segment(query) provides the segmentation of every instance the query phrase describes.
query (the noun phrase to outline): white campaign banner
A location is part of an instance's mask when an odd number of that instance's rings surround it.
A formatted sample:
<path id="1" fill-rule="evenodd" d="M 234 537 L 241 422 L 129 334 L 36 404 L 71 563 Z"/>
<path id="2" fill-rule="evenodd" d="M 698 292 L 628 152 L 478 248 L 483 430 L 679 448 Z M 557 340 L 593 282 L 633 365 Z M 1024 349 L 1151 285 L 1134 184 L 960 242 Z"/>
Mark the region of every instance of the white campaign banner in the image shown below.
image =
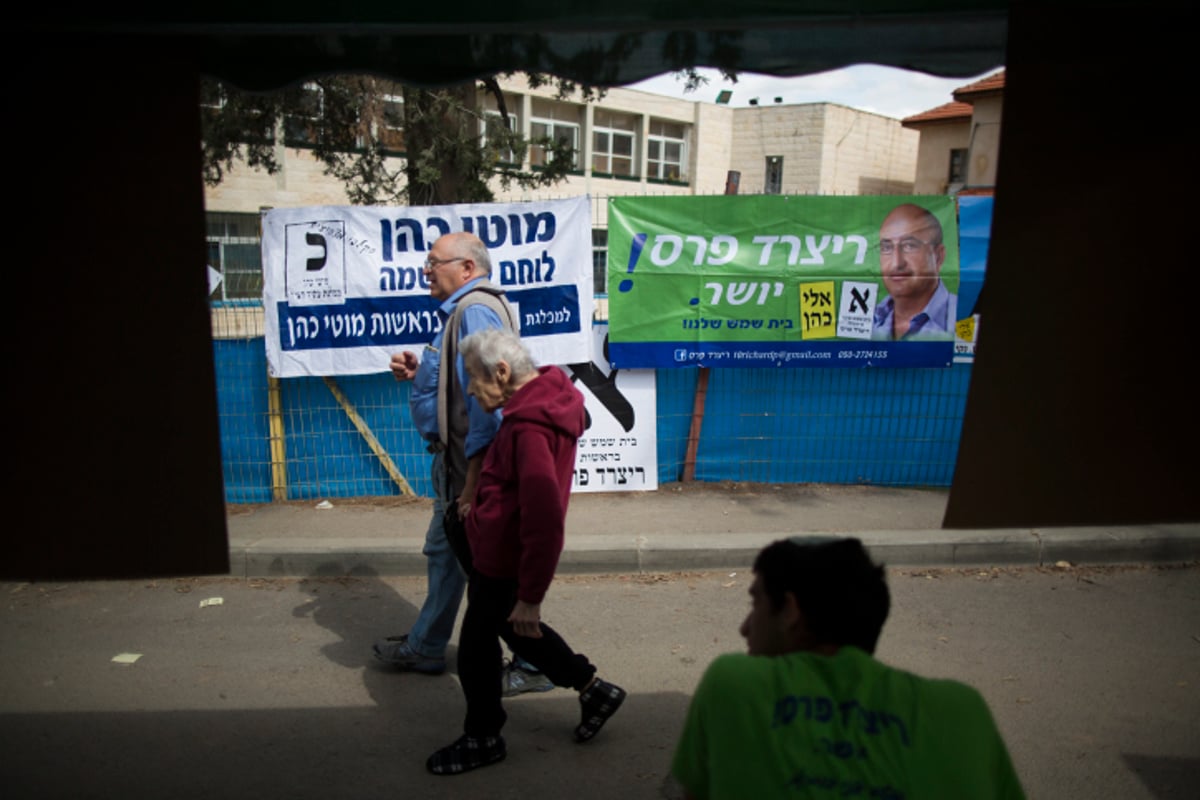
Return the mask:
<path id="1" fill-rule="evenodd" d="M 572 493 L 657 490 L 657 441 L 656 374 L 654 369 L 612 369 L 607 359 L 606 340 L 609 326 L 605 323 L 593 325 L 594 344 L 592 360 L 562 367 L 584 396 L 587 410 L 587 427 L 578 442 L 575 470 Z"/>
<path id="2" fill-rule="evenodd" d="M 263 216 L 262 248 L 266 353 L 270 375 L 279 378 L 387 373 L 391 355 L 404 349 L 419 353 L 442 327 L 422 267 L 432 243 L 445 232 L 470 231 L 478 235 L 489 249 L 493 265 L 492 281 L 503 286 L 521 321 L 521 334 L 538 363 L 558 365 L 591 361 L 592 353 L 593 280 L 589 198 L 585 196 L 566 200 L 415 207 L 326 206 L 270 209 Z"/>

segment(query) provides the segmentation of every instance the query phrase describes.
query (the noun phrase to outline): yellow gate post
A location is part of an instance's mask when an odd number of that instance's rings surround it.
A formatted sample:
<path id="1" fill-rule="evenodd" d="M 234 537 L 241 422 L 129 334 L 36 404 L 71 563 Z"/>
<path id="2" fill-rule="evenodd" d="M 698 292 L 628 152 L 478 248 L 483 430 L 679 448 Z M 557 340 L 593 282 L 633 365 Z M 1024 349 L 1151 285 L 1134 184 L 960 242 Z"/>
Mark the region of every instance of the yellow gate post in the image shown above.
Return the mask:
<path id="1" fill-rule="evenodd" d="M 273 501 L 280 502 L 287 500 L 287 478 L 285 440 L 282 416 L 279 379 L 268 375 L 269 425 L 269 434 Z"/>

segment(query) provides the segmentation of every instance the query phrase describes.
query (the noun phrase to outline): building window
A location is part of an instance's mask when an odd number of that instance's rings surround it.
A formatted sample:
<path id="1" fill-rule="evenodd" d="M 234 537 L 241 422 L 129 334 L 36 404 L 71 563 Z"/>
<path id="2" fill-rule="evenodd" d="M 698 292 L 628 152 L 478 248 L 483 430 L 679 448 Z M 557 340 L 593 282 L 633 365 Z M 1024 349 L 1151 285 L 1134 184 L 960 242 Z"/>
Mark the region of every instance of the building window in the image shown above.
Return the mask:
<path id="1" fill-rule="evenodd" d="M 244 101 L 233 108 L 233 115 L 237 117 L 242 127 L 240 131 L 231 136 L 238 141 L 249 144 L 273 144 L 275 137 L 274 123 L 259 109 L 254 108 L 252 104 Z M 216 117 L 220 124 L 229 124 L 227 119 L 222 120 L 220 115 L 226 113 L 231 104 L 231 93 L 229 89 L 215 80 L 204 80 L 200 82 L 201 113 L 209 118 Z"/>
<path id="2" fill-rule="evenodd" d="M 404 126 L 404 101 L 402 95 L 384 94 L 381 99 L 380 129 L 378 135 L 379 141 L 387 150 L 401 153 L 405 151 Z"/>
<path id="3" fill-rule="evenodd" d="M 222 277 L 219 286 L 210 299 L 224 301 L 231 300 L 252 299 L 261 301 L 263 290 L 261 251 L 260 214 L 250 213 L 206 212 L 208 266 L 220 273 Z"/>
<path id="4" fill-rule="evenodd" d="M 949 160 L 948 182 L 951 184 L 966 184 L 967 148 L 950 149 Z"/>
<path id="5" fill-rule="evenodd" d="M 768 156 L 766 159 L 766 169 L 764 187 L 764 194 L 780 194 L 782 189 L 783 171 L 783 156 Z"/>
<path id="6" fill-rule="evenodd" d="M 649 178 L 661 180 L 686 181 L 687 147 L 684 124 L 651 119 L 647 143 L 647 169 Z"/>
<path id="7" fill-rule="evenodd" d="M 579 169 L 579 156 L 582 106 L 536 98 L 532 103 L 530 126 L 530 139 L 548 139 L 571 148 L 573 152 L 570 167 Z M 549 155 L 546 146 L 531 144 L 529 150 L 531 167 L 547 167 Z"/>
<path id="8" fill-rule="evenodd" d="M 484 110 L 481 134 L 485 145 L 497 138 L 497 134 L 505 129 L 504 117 L 497 110 Z M 520 160 L 512 149 L 506 146 L 497 148 L 496 156 L 499 162 L 511 165 L 520 165 Z M 507 129 L 511 132 L 515 132 L 517 128 L 517 120 L 515 115 L 510 113 L 507 117 Z"/>
<path id="9" fill-rule="evenodd" d="M 323 92 L 316 83 L 304 83 L 296 109 L 284 115 L 284 129 L 285 143 L 289 145 L 311 145 L 316 143 L 323 112 Z"/>
<path id="10" fill-rule="evenodd" d="M 636 176 L 634 163 L 636 118 L 631 115 L 616 113 L 597 109 L 594 114 L 592 131 L 593 139 L 593 156 L 592 167 L 593 173 L 624 176 Z"/>
<path id="11" fill-rule="evenodd" d="M 598 295 L 603 295 L 607 293 L 607 230 L 600 228 L 592 228 L 593 279 L 594 293 Z"/>
<path id="12" fill-rule="evenodd" d="M 546 138 L 557 142 L 564 143 L 575 151 L 571 160 L 571 166 L 577 167 L 579 162 L 578 153 L 580 126 L 574 124 L 542 120 L 531 120 L 531 139 L 538 139 Z M 529 147 L 531 167 L 547 166 L 549 156 L 545 146 L 534 144 Z"/>
<path id="13" fill-rule="evenodd" d="M 482 113 L 480 124 L 480 135 L 486 150 L 490 145 L 495 149 L 491 156 L 500 164 L 519 167 L 524 159 L 525 151 L 515 151 L 512 146 L 515 140 L 520 139 L 522 98 L 506 92 L 502 94 L 503 104 L 506 113 L 502 115 L 500 109 L 500 100 L 489 92 L 481 91 L 479 96 Z"/>

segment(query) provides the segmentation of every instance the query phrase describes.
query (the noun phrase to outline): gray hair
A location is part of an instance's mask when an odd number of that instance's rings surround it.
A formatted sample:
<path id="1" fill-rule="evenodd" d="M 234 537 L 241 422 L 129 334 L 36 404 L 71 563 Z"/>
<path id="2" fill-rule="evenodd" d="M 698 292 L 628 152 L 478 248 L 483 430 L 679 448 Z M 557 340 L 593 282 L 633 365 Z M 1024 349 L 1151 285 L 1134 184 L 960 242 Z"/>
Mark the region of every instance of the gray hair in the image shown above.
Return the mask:
<path id="1" fill-rule="evenodd" d="M 468 231 L 459 231 L 444 234 L 434 241 L 448 243 L 450 252 L 457 258 L 473 260 L 474 264 L 473 275 L 491 278 L 493 267 L 489 252 L 486 246 L 478 236 Z"/>
<path id="2" fill-rule="evenodd" d="M 489 377 L 494 377 L 496 368 L 501 361 L 506 362 L 511 370 L 513 379 L 518 381 L 530 376 L 538 370 L 528 349 L 517 335 L 503 328 L 488 328 L 469 335 L 459 342 L 459 350 L 463 357 L 464 363 L 473 358 Z"/>
<path id="3" fill-rule="evenodd" d="M 476 273 L 491 277 L 493 269 L 491 259 L 487 248 L 479 238 L 468 233 L 464 238 L 462 251 L 465 257 L 472 259 L 476 266 Z"/>

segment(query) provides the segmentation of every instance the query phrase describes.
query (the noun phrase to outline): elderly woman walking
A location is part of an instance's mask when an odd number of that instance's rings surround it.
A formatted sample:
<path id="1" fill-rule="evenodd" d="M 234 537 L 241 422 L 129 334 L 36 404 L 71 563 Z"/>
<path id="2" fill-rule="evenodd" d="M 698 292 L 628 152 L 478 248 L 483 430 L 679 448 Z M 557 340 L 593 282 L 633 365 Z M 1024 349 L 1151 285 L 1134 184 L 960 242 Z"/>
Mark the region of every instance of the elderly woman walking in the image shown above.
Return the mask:
<path id="1" fill-rule="evenodd" d="M 459 345 L 470 380 L 468 391 L 487 412 L 503 407 L 502 423 L 486 455 L 472 508 L 465 519 L 472 563 L 468 580 L 467 601 L 458 647 L 458 672 L 467 705 L 463 736 L 427 758 L 427 770 L 438 775 L 458 774 L 504 760 L 507 746 L 500 732 L 507 718 L 502 706 L 500 671 L 502 638 L 515 654 L 537 666 L 555 685 L 578 690 L 582 719 L 574 731 L 575 742 L 590 741 L 625 699 L 626 691 L 597 677 L 595 666 L 584 655 L 574 652 L 558 633 L 541 621 L 541 605 L 552 581 L 561 554 L 577 444 L 585 425 L 584 398 L 559 367 L 536 367 L 520 338 L 505 330 L 489 328 L 464 338 Z"/>

